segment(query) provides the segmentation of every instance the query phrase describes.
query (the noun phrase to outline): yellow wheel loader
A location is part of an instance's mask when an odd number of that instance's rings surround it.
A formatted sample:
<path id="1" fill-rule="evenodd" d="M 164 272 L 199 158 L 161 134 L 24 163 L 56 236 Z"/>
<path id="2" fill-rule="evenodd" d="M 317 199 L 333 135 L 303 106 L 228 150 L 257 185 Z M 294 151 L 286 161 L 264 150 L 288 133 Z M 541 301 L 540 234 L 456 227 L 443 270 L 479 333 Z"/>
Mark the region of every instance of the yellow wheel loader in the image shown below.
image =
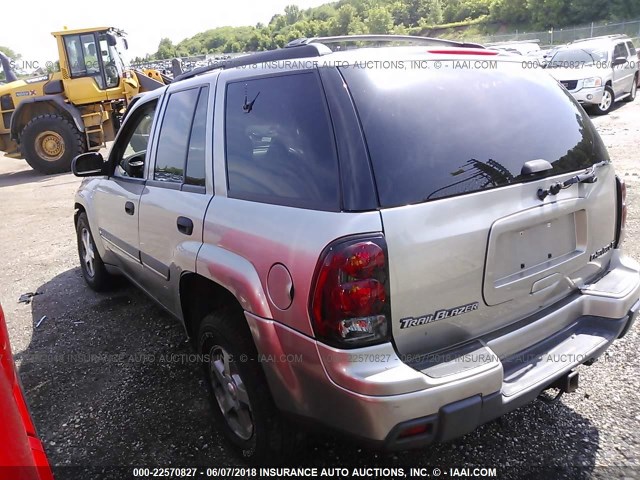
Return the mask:
<path id="1" fill-rule="evenodd" d="M 18 80 L 11 70 L 9 62 L 5 55 L 0 56 L 8 83 L 0 86 L 0 150 L 10 157 L 26 159 L 30 166 L 40 172 L 47 174 L 69 171 L 72 158 L 81 153 L 102 148 L 106 142 L 114 139 L 127 106 L 135 95 L 160 87 L 170 82 L 170 78 L 154 70 L 142 71 L 128 69 L 121 55 L 128 47 L 124 32 L 111 27 L 100 27 L 87 29 L 67 30 L 51 33 L 56 38 L 59 55 L 59 71 L 38 77 Z"/>

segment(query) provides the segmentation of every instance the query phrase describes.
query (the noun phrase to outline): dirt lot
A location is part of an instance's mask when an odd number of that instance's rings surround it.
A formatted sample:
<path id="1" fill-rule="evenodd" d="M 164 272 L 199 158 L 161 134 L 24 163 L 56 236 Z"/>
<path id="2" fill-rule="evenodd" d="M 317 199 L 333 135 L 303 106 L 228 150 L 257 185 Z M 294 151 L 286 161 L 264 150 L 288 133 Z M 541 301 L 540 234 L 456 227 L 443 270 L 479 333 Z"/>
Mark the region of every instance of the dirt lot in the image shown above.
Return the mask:
<path id="1" fill-rule="evenodd" d="M 0 201 L 3 207 L 2 264 L 0 271 L 0 300 L 4 308 L 16 359 L 33 415 L 52 464 L 94 467 L 90 474 L 74 469 L 59 469 L 57 478 L 130 478 L 127 470 L 117 472 L 99 467 L 120 466 L 243 465 L 212 427 L 211 407 L 199 365 L 185 361 L 160 359 L 162 355 L 191 353 L 180 326 L 136 289 L 127 285 L 109 294 L 99 295 L 86 288 L 79 270 L 73 226 L 73 194 L 80 181 L 69 174 L 46 177 L 36 174 L 22 161 L 0 158 Z M 536 402 L 455 441 L 420 451 L 385 454 L 371 452 L 346 440 L 314 435 L 302 455 L 292 460 L 292 464 L 310 463 L 320 466 L 428 465 L 444 468 L 474 465 L 497 468 L 502 477 L 540 476 L 539 469 L 558 467 L 563 469 L 548 476 L 612 478 L 621 474 L 620 466 L 636 466 L 625 474 L 630 479 L 640 474 L 640 366 L 638 360 L 640 337 L 638 326 L 625 339 L 618 341 L 603 360 L 581 371 L 581 386 L 577 394 L 565 396 L 559 405 L 551 406 Z M 618 169 L 630 186 L 630 213 L 625 250 L 640 261 L 640 102 L 618 105 L 608 117 L 593 118 Z M 19 296 L 27 292 L 40 292 L 29 305 L 17 303 Z"/>

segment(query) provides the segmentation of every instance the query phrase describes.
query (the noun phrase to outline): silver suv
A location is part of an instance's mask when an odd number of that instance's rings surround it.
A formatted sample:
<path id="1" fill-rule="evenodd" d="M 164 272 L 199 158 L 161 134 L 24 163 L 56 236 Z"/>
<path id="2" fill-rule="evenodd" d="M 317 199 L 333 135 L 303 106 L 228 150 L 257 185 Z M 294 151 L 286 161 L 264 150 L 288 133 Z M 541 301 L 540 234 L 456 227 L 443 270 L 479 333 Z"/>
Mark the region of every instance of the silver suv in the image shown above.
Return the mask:
<path id="1" fill-rule="evenodd" d="M 416 447 L 457 437 L 530 401 L 552 387 L 560 394 L 577 388 L 577 366 L 591 363 L 631 327 L 640 306 L 640 267 L 620 251 L 626 216 L 625 190 L 590 119 L 569 94 L 544 72 L 523 71 L 519 59 L 472 45 L 423 40 L 424 45 L 330 50 L 342 38 L 299 41 L 284 49 L 241 57 L 180 76 L 171 85 L 140 97 L 131 108 L 106 161 L 95 151 L 75 158 L 72 171 L 85 178 L 74 201 L 79 254 L 86 283 L 97 291 L 109 286 L 113 274 L 124 274 L 180 321 L 204 360 L 221 430 L 248 457 L 273 459 L 292 448 L 300 421 L 312 421 L 389 449 Z"/>
<path id="2" fill-rule="evenodd" d="M 558 49 L 546 66 L 552 76 L 562 83 L 571 93 L 575 99 L 586 107 L 590 107 L 596 114 L 604 115 L 608 113 L 616 101 L 623 100 L 629 102 L 635 100 L 639 78 L 639 63 L 636 50 L 630 38 L 625 35 L 612 35 L 576 41 Z"/>

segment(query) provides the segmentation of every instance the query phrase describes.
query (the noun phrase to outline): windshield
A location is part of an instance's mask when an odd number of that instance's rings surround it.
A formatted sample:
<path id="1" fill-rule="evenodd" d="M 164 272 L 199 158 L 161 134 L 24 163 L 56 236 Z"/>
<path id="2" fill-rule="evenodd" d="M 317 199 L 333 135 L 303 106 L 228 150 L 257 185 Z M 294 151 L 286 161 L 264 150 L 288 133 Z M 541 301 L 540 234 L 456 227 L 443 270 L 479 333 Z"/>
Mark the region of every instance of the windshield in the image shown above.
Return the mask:
<path id="1" fill-rule="evenodd" d="M 605 50 L 597 48 L 581 48 L 583 49 L 571 48 L 573 49 L 558 50 L 552 58 L 549 66 L 552 68 L 572 68 L 585 65 L 594 64 L 598 62 L 606 62 L 608 59 L 608 54 Z"/>

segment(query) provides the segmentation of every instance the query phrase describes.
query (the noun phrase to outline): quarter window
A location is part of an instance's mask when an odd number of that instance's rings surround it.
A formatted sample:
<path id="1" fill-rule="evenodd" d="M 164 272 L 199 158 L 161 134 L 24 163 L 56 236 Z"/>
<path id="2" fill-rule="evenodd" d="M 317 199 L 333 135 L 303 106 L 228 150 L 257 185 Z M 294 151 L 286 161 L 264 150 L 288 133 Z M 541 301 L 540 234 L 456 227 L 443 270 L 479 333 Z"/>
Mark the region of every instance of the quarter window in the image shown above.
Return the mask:
<path id="1" fill-rule="evenodd" d="M 633 43 L 629 41 L 628 43 L 627 41 L 627 46 L 631 55 L 634 56 L 637 54 L 636 48 L 634 47 Z"/>
<path id="2" fill-rule="evenodd" d="M 191 134 L 187 158 L 187 163 L 185 183 L 192 185 L 205 186 L 205 155 L 206 133 L 206 124 L 208 95 L 209 87 L 203 87 L 200 92 L 191 130 Z"/>
<path id="3" fill-rule="evenodd" d="M 330 118 L 320 81 L 316 71 L 230 83 L 227 87 L 225 119 L 226 156 L 229 197 L 268 203 L 324 210 L 339 210 L 340 206 L 337 156 Z"/>

